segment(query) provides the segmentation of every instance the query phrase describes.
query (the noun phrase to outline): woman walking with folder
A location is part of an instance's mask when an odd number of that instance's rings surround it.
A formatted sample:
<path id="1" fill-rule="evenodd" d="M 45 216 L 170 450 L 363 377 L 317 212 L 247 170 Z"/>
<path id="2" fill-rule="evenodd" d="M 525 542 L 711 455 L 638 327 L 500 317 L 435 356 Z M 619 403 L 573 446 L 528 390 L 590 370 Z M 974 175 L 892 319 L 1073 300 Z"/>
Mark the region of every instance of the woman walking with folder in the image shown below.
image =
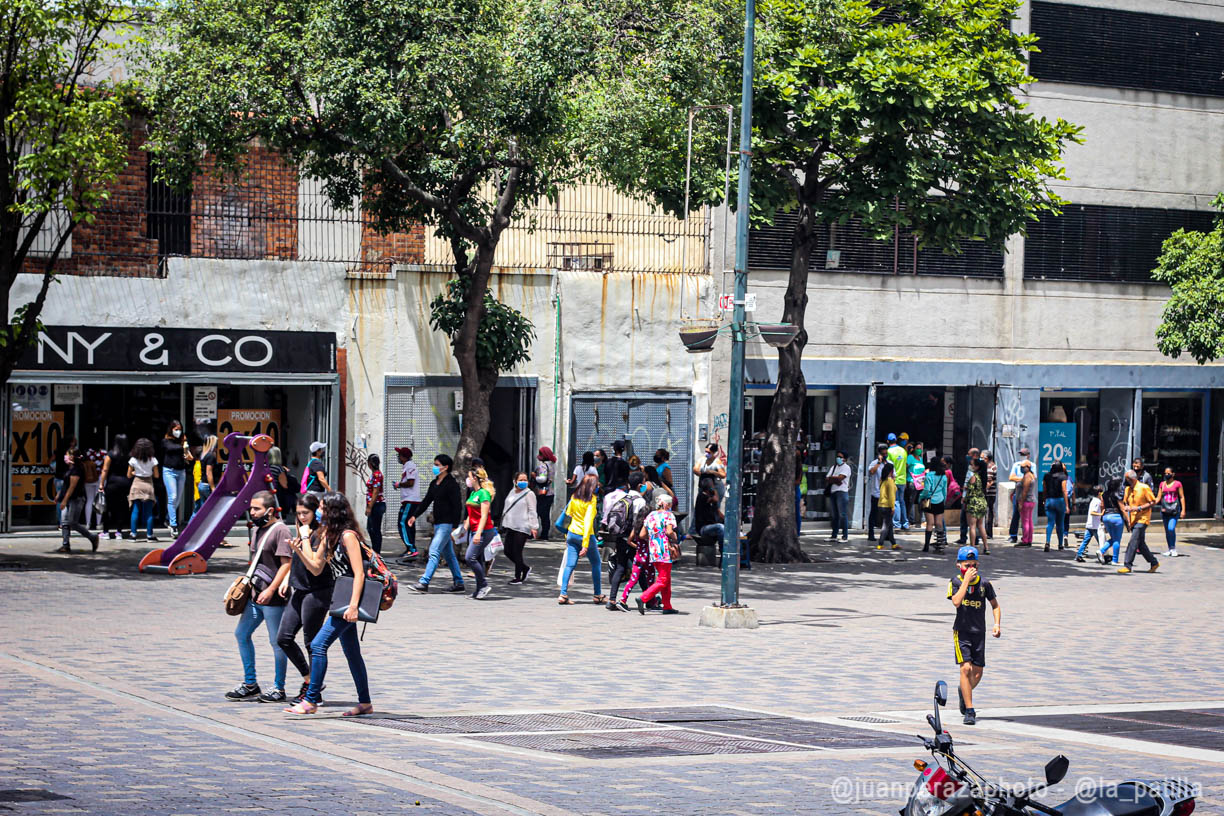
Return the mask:
<path id="1" fill-rule="evenodd" d="M 327 492 L 321 502 L 322 516 L 318 548 L 312 546 L 311 540 L 294 539 L 296 551 L 312 574 L 319 575 L 326 569 L 331 571 L 337 582 L 331 605 L 331 611 L 320 630 L 311 643 L 311 670 L 309 687 L 303 700 L 284 711 L 294 714 L 313 714 L 317 712 L 328 664 L 327 652 L 331 645 L 339 638 L 358 693 L 358 704 L 343 716 L 359 716 L 373 713 L 366 666 L 361 651 L 357 630 L 358 608 L 365 582 L 363 538 L 348 499 L 341 493 Z M 342 597 L 342 588 L 349 583 L 342 578 L 351 578 L 351 590 L 347 598 Z"/>

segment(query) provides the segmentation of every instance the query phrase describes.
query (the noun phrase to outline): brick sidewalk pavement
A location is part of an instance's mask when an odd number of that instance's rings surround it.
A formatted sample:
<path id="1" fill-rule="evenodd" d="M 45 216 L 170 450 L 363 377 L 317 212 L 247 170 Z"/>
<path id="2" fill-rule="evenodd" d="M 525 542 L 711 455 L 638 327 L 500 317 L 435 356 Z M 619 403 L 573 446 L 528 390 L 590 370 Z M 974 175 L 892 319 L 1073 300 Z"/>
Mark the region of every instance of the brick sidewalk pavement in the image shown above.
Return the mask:
<path id="1" fill-rule="evenodd" d="M 99 554 L 53 555 L 49 536 L 0 539 L 0 606 L 6 614 L 1 765 L 19 788 L 47 789 L 72 799 L 21 803 L 27 812 L 210 813 L 241 806 L 292 812 L 395 812 L 402 807 L 438 813 L 895 813 L 899 794 L 886 786 L 909 782 L 918 750 L 584 760 L 367 727 L 336 719 L 290 720 L 274 706 L 224 703 L 220 695 L 240 680 L 240 665 L 220 596 L 241 566 L 241 549 L 218 552 L 207 575 L 180 579 L 136 574 L 139 549 L 105 541 Z M 458 595 L 405 593 L 383 621 L 367 630 L 363 646 L 379 713 L 408 715 L 722 704 L 811 718 L 924 708 L 934 679 L 956 679 L 950 640 L 951 607 L 943 597 L 952 557 L 917 554 L 912 536 L 901 553 L 871 551 L 862 539 L 835 545 L 805 541 L 815 564 L 758 567 L 743 576 L 742 594 L 762 615 L 756 632 L 716 632 L 696 628 L 696 612 L 718 596 L 717 571 L 686 566 L 676 571 L 676 605 L 688 614 L 668 618 L 609 612 L 590 603 L 558 608 L 552 584 L 560 548 L 529 547 L 538 579 L 522 587 L 506 587 L 504 569 L 493 573 L 493 595 L 479 603 Z M 1004 639 L 991 643 L 978 706 L 984 716 L 1000 706 L 1191 701 L 1224 698 L 1217 680 L 1222 655 L 1211 603 L 1224 581 L 1224 552 L 1186 542 L 1187 558 L 1166 561 L 1159 573 L 1122 576 L 1094 564 L 1076 565 L 1067 554 L 1000 548 L 983 563 L 1004 604 Z M 1224 802 L 1224 765 L 1003 734 L 985 721 L 977 731 L 953 725 L 955 735 L 976 742 L 967 755 L 987 773 L 1027 776 L 1059 750 L 1073 758 L 1071 777 L 1186 775 L 1208 786 L 1203 804 Z M 338 653 L 329 673 L 329 701 L 351 698 L 351 680 Z M 835 802 L 829 787 L 843 776 L 873 795 L 860 802 Z M 175 764 L 174 796 L 138 786 L 168 784 L 156 767 L 171 762 Z M 272 670 L 266 639 L 255 637 L 261 680 Z M 319 794 L 303 802 L 300 784 Z"/>

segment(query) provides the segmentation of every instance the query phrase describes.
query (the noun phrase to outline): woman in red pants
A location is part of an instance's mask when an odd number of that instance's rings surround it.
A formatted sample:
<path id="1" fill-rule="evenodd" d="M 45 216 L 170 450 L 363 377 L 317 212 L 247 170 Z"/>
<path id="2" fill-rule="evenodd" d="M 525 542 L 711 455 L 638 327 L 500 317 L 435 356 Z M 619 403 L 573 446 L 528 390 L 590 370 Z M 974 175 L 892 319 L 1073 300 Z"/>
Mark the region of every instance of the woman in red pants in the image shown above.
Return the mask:
<path id="1" fill-rule="evenodd" d="M 677 554 L 674 542 L 676 520 L 671 510 L 672 500 L 670 495 L 660 495 L 656 501 L 656 510 L 647 516 L 639 533 L 639 537 L 647 540 L 650 561 L 657 573 L 655 581 L 636 601 L 639 613 L 644 615 L 646 611 L 646 604 L 657 595 L 662 596 L 662 614 L 678 614 L 671 604 L 671 571 L 672 563 Z"/>

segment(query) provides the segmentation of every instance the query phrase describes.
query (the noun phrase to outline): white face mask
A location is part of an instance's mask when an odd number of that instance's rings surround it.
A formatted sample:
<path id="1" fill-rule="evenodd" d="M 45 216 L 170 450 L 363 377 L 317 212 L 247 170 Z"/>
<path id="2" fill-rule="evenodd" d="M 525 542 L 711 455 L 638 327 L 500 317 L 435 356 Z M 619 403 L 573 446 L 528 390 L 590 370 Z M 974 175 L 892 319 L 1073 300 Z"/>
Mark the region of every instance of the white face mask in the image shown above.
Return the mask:
<path id="1" fill-rule="evenodd" d="M 172 435 L 176 438 L 178 438 L 182 436 L 182 430 L 180 429 L 175 429 L 172 431 Z"/>

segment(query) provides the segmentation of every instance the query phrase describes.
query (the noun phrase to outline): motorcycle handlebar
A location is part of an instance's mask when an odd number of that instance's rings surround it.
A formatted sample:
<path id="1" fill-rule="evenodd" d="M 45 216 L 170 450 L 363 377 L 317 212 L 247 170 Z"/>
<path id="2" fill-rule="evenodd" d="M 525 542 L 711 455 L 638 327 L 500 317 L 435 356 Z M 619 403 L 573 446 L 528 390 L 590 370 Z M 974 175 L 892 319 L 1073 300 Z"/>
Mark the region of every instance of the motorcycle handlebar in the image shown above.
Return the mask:
<path id="1" fill-rule="evenodd" d="M 1048 816 L 1062 816 L 1061 811 L 1033 800 L 1028 800 L 1026 804 L 1033 809 L 1045 814 Z"/>

